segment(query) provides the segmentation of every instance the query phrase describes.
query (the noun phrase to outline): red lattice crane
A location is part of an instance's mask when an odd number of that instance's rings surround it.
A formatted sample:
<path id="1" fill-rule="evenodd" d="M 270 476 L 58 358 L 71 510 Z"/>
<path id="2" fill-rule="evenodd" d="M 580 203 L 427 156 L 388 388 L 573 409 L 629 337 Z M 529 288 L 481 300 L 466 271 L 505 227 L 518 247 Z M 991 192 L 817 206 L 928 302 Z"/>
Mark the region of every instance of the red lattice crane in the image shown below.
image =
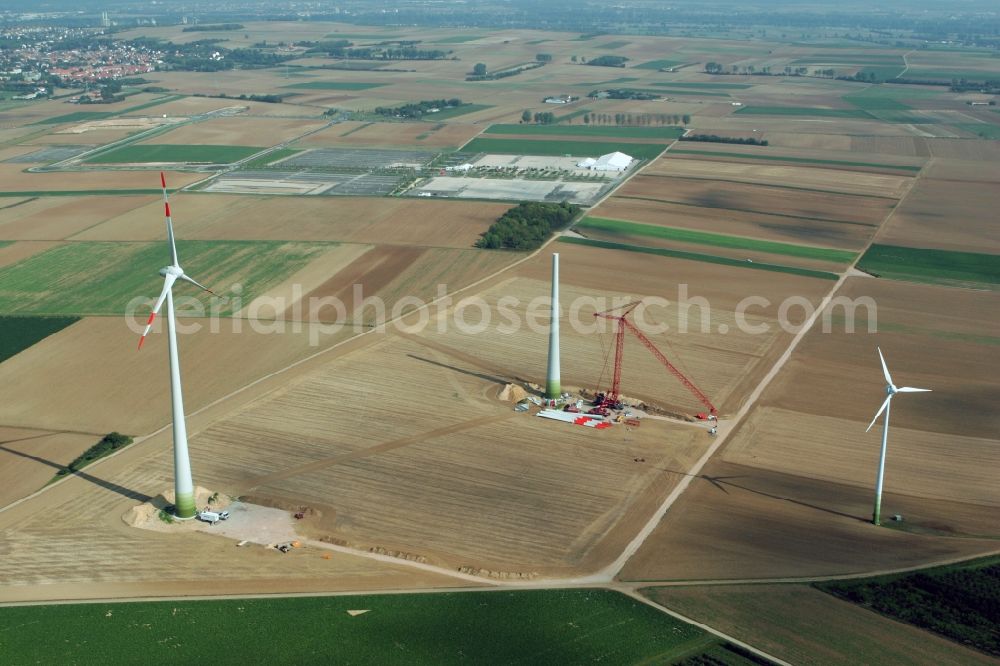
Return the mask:
<path id="1" fill-rule="evenodd" d="M 595 313 L 593 316 L 616 321 L 617 325 L 615 344 L 615 355 L 611 389 L 606 395 L 598 394 L 597 406 L 607 408 L 620 408 L 620 387 L 625 331 L 628 330 L 635 335 L 667 370 L 671 373 L 705 406 L 709 409 L 709 414 L 717 417 L 717 410 L 706 395 L 696 386 L 661 353 L 647 336 L 632 323 L 627 317 L 641 302 L 637 301 L 625 306 L 604 312 Z M 622 311 L 617 315 L 610 313 L 616 310 Z"/>

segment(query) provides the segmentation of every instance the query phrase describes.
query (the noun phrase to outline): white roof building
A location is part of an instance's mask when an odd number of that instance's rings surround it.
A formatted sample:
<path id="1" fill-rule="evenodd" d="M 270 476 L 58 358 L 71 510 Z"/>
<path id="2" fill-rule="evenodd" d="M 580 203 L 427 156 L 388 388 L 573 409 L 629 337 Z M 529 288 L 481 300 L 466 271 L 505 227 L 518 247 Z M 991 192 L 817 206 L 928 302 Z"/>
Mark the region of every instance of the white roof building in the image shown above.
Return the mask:
<path id="1" fill-rule="evenodd" d="M 580 168 L 593 168 L 597 161 L 593 158 L 588 157 L 580 162 L 578 162 L 576 166 Z"/>
<path id="2" fill-rule="evenodd" d="M 623 171 L 627 169 L 633 160 L 631 156 L 617 151 L 615 152 L 603 155 L 597 159 L 591 169 L 598 171 Z"/>

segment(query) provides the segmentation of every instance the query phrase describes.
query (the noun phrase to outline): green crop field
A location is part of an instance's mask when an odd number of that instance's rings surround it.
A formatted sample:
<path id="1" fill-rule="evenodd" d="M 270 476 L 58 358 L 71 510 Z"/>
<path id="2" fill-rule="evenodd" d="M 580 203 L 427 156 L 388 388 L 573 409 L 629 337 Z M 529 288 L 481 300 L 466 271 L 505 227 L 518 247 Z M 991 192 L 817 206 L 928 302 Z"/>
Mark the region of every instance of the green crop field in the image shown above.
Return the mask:
<path id="1" fill-rule="evenodd" d="M 282 159 L 286 158 L 301 152 L 301 149 L 281 148 L 270 152 L 265 155 L 255 158 L 243 164 L 241 168 L 250 169 L 263 167 Z"/>
<path id="2" fill-rule="evenodd" d="M 493 108 L 492 105 L 488 105 L 467 103 L 457 107 L 445 108 L 432 114 L 425 115 L 424 119 L 431 121 L 443 120 L 491 108 Z"/>
<path id="3" fill-rule="evenodd" d="M 621 48 L 630 44 L 631 42 L 623 40 L 618 40 L 595 46 L 594 49 L 616 49 Z"/>
<path id="4" fill-rule="evenodd" d="M 116 114 L 110 112 L 78 111 L 41 120 L 33 124 L 40 125 L 58 124 L 74 122 L 79 122 L 102 119 L 110 117 Z"/>
<path id="5" fill-rule="evenodd" d="M 627 127 L 592 125 L 578 125 L 564 126 L 560 125 L 502 124 L 496 124 L 489 127 L 484 134 L 491 135 L 496 134 L 505 135 L 556 135 L 628 138 L 675 139 L 684 133 L 684 129 L 676 126 L 642 127 Z"/>
<path id="6" fill-rule="evenodd" d="M 479 152 L 505 154 L 534 155 L 569 155 L 579 157 L 590 156 L 594 157 L 628 148 L 628 154 L 640 159 L 652 159 L 659 155 L 668 146 L 659 144 L 629 144 L 625 147 L 622 143 L 593 141 L 572 141 L 486 138 L 480 137 L 474 139 L 461 148 L 462 152 Z"/>
<path id="7" fill-rule="evenodd" d="M 870 113 L 861 109 L 834 109 L 810 107 L 782 107 L 760 106 L 743 106 L 734 113 L 746 115 L 766 115 L 807 116 L 828 117 L 832 118 L 875 119 Z"/>
<path id="8" fill-rule="evenodd" d="M 0 608 L 0 650 L 7 665 L 72 663 L 79 664 L 165 663 L 396 664 L 576 664 L 598 662 L 613 664 L 666 664 L 715 650 L 724 643 L 710 634 L 619 593 L 606 590 L 540 590 L 190 601 L 73 604 Z M 348 611 L 366 611 L 352 616 Z"/>
<path id="9" fill-rule="evenodd" d="M 643 237 L 656 238 L 726 248 L 742 249 L 782 255 L 840 263 L 847 263 L 853 260 L 857 254 L 850 251 L 807 246 L 699 231 L 631 222 L 622 220 L 593 217 L 586 217 L 576 225 L 578 228 L 599 230 L 612 235 L 617 235 L 627 238 Z"/>
<path id="10" fill-rule="evenodd" d="M 996 556 L 982 560 L 906 574 L 845 581 L 838 581 L 813 584 L 819 589 L 902 622 L 910 623 L 1000 658 L 1000 559 Z"/>
<path id="11" fill-rule="evenodd" d="M 336 81 L 310 81 L 281 86 L 284 88 L 301 89 L 318 90 L 336 90 L 359 91 L 383 86 L 388 84 L 382 83 L 360 82 Z"/>
<path id="12" fill-rule="evenodd" d="M 962 130 L 967 131 L 985 139 L 1000 139 L 1000 125 L 996 125 L 985 123 L 955 123 L 954 126 Z"/>
<path id="13" fill-rule="evenodd" d="M 9 358 L 32 346 L 43 339 L 78 321 L 78 317 L 34 317 L 0 316 L 0 363 Z"/>
<path id="14" fill-rule="evenodd" d="M 78 242 L 55 247 L 0 269 L 0 313 L 77 315 L 90 314 L 123 315 L 130 301 L 137 297 L 157 297 L 163 281 L 156 272 L 170 261 L 166 243 L 161 242 Z M 187 273 L 203 284 L 224 296 L 236 282 L 242 286 L 243 303 L 248 303 L 256 296 L 302 267 L 313 258 L 328 249 L 333 244 L 272 241 L 178 241 L 178 252 Z M 180 284 L 178 293 L 194 295 L 207 306 L 209 298 L 200 294 L 196 288 Z M 233 304 L 221 304 L 220 314 L 232 313 Z"/>
<path id="15" fill-rule="evenodd" d="M 985 286 L 996 288 L 1000 283 L 1000 261 L 996 255 L 988 254 L 873 244 L 859 261 L 858 268 L 885 278 L 934 284 Z"/>
<path id="16" fill-rule="evenodd" d="M 911 67 L 906 73 L 904 78 L 909 79 L 913 79 L 947 81 L 954 79 L 966 79 L 972 81 L 982 81 L 996 78 L 995 70 L 991 71 L 987 70 L 943 69 L 926 69 L 918 67 Z"/>
<path id="17" fill-rule="evenodd" d="M 729 93 L 722 91 L 681 89 L 680 90 L 668 89 L 657 91 L 657 92 L 664 95 L 687 96 L 702 96 L 725 97 L 731 97 Z"/>
<path id="18" fill-rule="evenodd" d="M 647 84 L 652 86 L 675 88 L 706 89 L 737 90 L 748 89 L 753 86 L 750 84 L 721 83 L 704 82 L 706 83 L 696 82 L 659 82 Z"/>
<path id="19" fill-rule="evenodd" d="M 194 163 L 227 164 L 244 159 L 264 149 L 259 147 L 220 145 L 136 144 L 132 144 L 104 153 L 86 160 L 87 163 L 101 164 L 126 163 Z"/>
<path id="20" fill-rule="evenodd" d="M 836 274 L 823 271 L 757 262 L 749 262 L 732 258 L 706 254 L 661 248 L 657 248 L 581 238 L 562 236 L 557 241 L 562 242 L 602 248 L 642 253 L 722 265 L 791 274 L 828 280 L 835 280 L 839 278 Z"/>
<path id="21" fill-rule="evenodd" d="M 172 94 L 163 96 L 142 104 L 136 105 L 115 113 L 115 115 L 123 115 L 136 112 L 142 110 L 163 104 L 169 102 L 182 99 L 186 96 L 178 94 Z"/>
<path id="22" fill-rule="evenodd" d="M 480 35 L 457 35 L 435 39 L 428 43 L 437 44 L 461 44 L 481 39 L 484 35 L 478 34 Z"/>
<path id="23" fill-rule="evenodd" d="M 685 63 L 684 62 L 675 60 L 665 59 L 660 59 L 656 60 L 648 61 L 635 66 L 636 69 L 657 70 L 676 67 Z"/>
<path id="24" fill-rule="evenodd" d="M 899 165 L 876 163 L 817 159 L 758 154 L 693 150 L 674 148 L 667 155 L 682 154 L 709 156 L 720 156 L 752 160 L 774 161 L 809 164 L 855 167 L 866 167 L 917 172 L 923 167 L 912 165 Z"/>
<path id="25" fill-rule="evenodd" d="M 869 111 L 890 110 L 910 110 L 912 107 L 897 100 L 892 97 L 858 94 L 853 94 L 842 97 L 843 100 L 852 104 L 863 110 Z"/>

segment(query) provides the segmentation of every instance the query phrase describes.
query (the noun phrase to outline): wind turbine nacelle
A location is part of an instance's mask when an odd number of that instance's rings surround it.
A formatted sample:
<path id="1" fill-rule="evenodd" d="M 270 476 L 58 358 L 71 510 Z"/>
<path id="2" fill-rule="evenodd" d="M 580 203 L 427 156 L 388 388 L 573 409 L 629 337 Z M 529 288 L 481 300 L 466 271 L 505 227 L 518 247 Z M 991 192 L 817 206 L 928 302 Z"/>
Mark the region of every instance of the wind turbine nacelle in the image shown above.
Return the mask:
<path id="1" fill-rule="evenodd" d="M 161 268 L 158 272 L 160 276 L 165 277 L 171 274 L 176 278 L 180 277 L 184 274 L 182 269 L 177 266 L 166 266 L 168 267 Z"/>

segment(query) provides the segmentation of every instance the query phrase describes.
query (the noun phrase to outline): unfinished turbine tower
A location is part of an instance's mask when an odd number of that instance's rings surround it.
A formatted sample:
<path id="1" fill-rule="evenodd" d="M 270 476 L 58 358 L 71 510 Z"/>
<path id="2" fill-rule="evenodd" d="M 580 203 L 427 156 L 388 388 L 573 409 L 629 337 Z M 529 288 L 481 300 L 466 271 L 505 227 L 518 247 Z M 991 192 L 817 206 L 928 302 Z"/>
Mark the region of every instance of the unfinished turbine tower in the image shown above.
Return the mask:
<path id="1" fill-rule="evenodd" d="M 551 313 L 548 360 L 545 391 L 545 397 L 549 399 L 558 399 L 561 395 L 560 372 L 559 325 L 559 253 L 553 253 L 552 266 L 551 307 Z"/>
<path id="2" fill-rule="evenodd" d="M 158 272 L 164 277 L 164 286 L 153 308 L 138 346 L 140 350 L 161 307 L 166 301 L 166 312 L 173 429 L 175 492 L 175 518 L 190 519 L 195 517 L 196 509 L 187 438 L 177 346 L 176 327 L 172 288 L 175 281 L 180 280 L 188 282 L 209 293 L 214 293 L 187 275 L 179 265 L 164 174 L 160 172 L 165 210 L 168 243 L 170 248 L 171 264 Z"/>
<path id="3" fill-rule="evenodd" d="M 876 483 L 876 491 L 873 515 L 873 525 L 880 525 L 881 498 L 882 494 L 884 471 L 889 425 L 889 415 L 893 396 L 898 393 L 929 392 L 930 389 L 907 387 L 896 387 L 893 382 L 883 355 L 878 347 L 877 348 L 882 367 L 885 380 L 887 384 L 886 389 L 887 396 L 866 431 L 870 431 L 881 414 L 885 411 L 885 416 L 880 453 Z"/>

